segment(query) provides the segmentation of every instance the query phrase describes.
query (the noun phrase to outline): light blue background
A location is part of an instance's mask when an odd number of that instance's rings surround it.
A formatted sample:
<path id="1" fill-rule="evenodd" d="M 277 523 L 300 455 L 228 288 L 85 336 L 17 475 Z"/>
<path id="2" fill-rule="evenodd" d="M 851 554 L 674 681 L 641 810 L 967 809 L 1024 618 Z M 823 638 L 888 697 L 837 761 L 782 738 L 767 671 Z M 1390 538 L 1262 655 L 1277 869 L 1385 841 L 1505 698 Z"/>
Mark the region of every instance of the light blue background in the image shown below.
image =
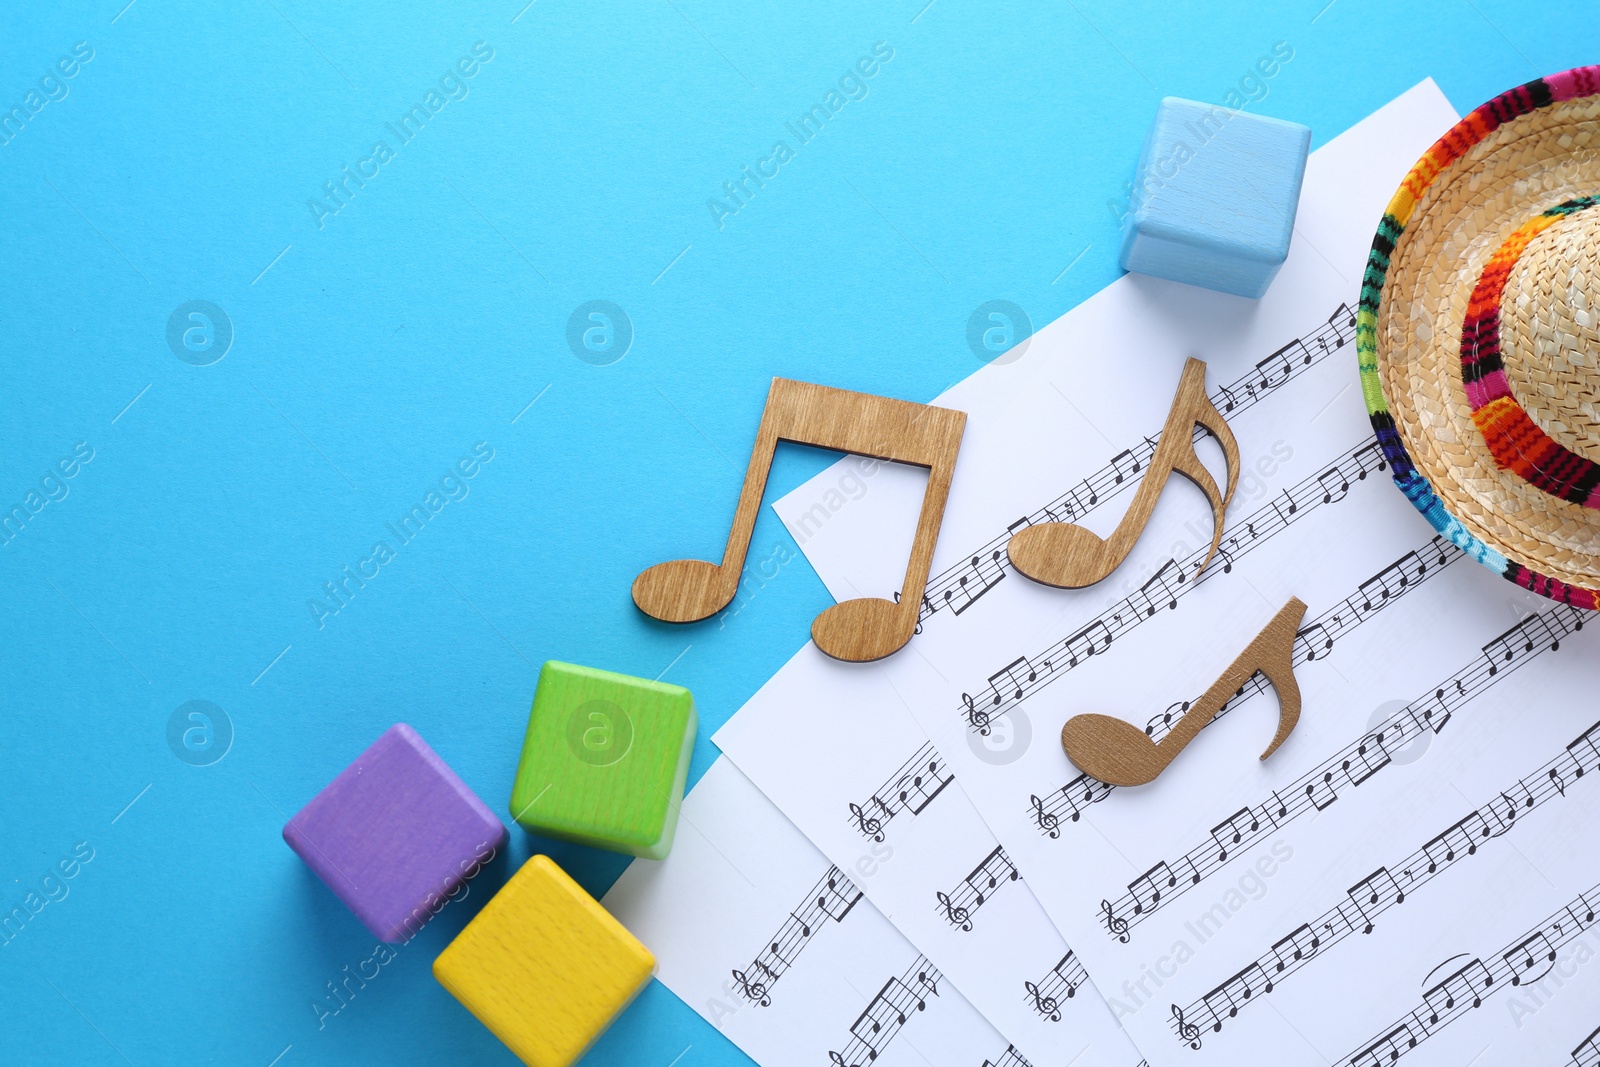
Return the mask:
<path id="1" fill-rule="evenodd" d="M 81 440 L 96 456 L 1 552 L 0 911 L 10 911 L 81 840 L 95 857 L 0 953 L 0 1060 L 12 1064 L 511 1063 L 511 1056 L 430 978 L 430 961 L 525 856 L 546 848 L 598 895 L 624 860 L 513 834 L 510 851 L 320 1031 L 311 1005 L 374 941 L 280 842 L 283 821 L 391 722 L 408 720 L 502 817 L 538 664 L 553 657 L 674 681 L 694 690 L 702 716 L 691 781 L 716 755 L 706 738 L 799 646 L 828 595 L 803 562 L 788 563 L 735 617 L 681 629 L 646 620 L 629 603 L 630 579 L 651 562 L 719 552 L 769 378 L 777 374 L 924 401 L 980 365 L 965 341 L 968 314 L 988 299 L 1015 301 L 1041 326 L 1115 278 L 1118 202 L 1157 99 L 1166 93 L 1219 102 L 1280 39 L 1295 49 L 1254 109 L 1311 125 L 1319 144 L 1429 74 L 1461 111 L 1536 75 L 1600 59 L 1592 4 L 1467 0 L 1174 4 L 1157 0 L 771 2 L 471 0 L 460 3 L 77 1 L 7 6 L 0 18 L 0 110 L 9 109 L 79 40 L 96 55 L 0 154 L 0 511 L 18 503 Z M 595 1048 L 589 1064 L 693 1067 L 748 1061 L 657 983 Z M 357 560 L 479 440 L 495 459 L 321 630 L 306 603 Z M 567 315 L 591 298 L 625 307 L 637 336 L 624 360 L 603 368 L 579 361 L 565 343 Z M 229 755 L 203 769 L 180 763 L 165 741 L 168 715 L 191 698 L 216 702 L 237 730 Z M 227 358 L 203 368 L 178 360 L 164 339 L 169 313 L 192 298 L 224 307 L 237 333 Z M 384 130 L 480 39 L 495 55 L 409 145 Z M 784 130 L 879 40 L 895 57 L 804 147 Z M 305 202 L 382 137 L 397 155 L 319 230 Z M 718 229 L 706 201 L 783 138 L 797 155 Z M 790 488 L 828 457 L 793 448 L 778 463 L 772 489 Z M 752 562 L 791 542 L 768 510 L 756 529 Z"/>

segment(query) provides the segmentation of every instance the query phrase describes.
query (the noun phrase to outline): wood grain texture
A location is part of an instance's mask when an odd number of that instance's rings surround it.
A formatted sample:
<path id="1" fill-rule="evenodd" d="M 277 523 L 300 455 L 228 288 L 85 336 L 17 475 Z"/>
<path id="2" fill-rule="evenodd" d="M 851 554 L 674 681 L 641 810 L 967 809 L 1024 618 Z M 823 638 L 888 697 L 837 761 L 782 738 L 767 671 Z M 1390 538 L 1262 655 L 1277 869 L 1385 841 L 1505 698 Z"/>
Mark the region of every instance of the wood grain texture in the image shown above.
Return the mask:
<path id="1" fill-rule="evenodd" d="M 471 878 L 505 841 L 506 829 L 495 816 L 408 724 L 393 725 L 291 818 L 282 831 L 284 840 L 380 941 L 399 943 L 414 937 L 463 881 Z"/>
<path id="2" fill-rule="evenodd" d="M 648 982 L 655 970 L 654 955 L 546 855 L 531 857 L 433 962 L 433 977 L 529 1067 L 568 1067 L 579 1059 Z"/>
<path id="3" fill-rule="evenodd" d="M 1246 297 L 1262 297 L 1288 255 L 1312 132 L 1303 125 L 1169 96 L 1160 102 L 1136 169 L 1135 188 L 1125 222 L 1119 261 L 1124 269 Z"/>
<path id="4" fill-rule="evenodd" d="M 683 687 L 557 661 L 547 661 L 541 669 L 511 797 L 511 814 L 525 829 L 551 837 L 650 859 L 663 859 L 671 850 L 697 726 L 697 714 L 691 692 Z"/>
<path id="5" fill-rule="evenodd" d="M 692 559 L 663 562 L 640 573 L 632 585 L 633 600 L 642 611 L 662 621 L 686 623 L 705 619 L 730 603 L 735 594 L 776 446 L 782 440 L 925 467 L 931 472 L 899 601 L 865 597 L 836 604 L 814 619 L 811 633 L 819 649 L 833 658 L 858 662 L 880 659 L 905 646 L 914 632 L 966 419 L 964 412 L 777 378 L 772 382 L 721 564 Z"/>
<path id="6" fill-rule="evenodd" d="M 1307 606 L 1297 598 L 1291 598 L 1203 695 L 1195 701 L 1158 745 L 1142 731 L 1124 720 L 1097 714 L 1076 715 L 1062 728 L 1062 744 L 1069 758 L 1084 772 L 1105 783 L 1118 786 L 1146 785 L 1163 771 L 1253 674 L 1259 671 L 1271 681 L 1281 703 L 1277 733 L 1260 758 L 1265 761 L 1291 733 L 1300 718 L 1301 697 L 1292 662 L 1293 643 Z"/>
<path id="7" fill-rule="evenodd" d="M 1225 510 L 1235 491 L 1240 467 L 1238 446 L 1230 427 L 1205 394 L 1205 362 L 1189 357 L 1158 442 L 1130 508 L 1109 538 L 1103 539 L 1083 526 L 1062 522 L 1039 523 L 1015 533 L 1006 547 L 1010 563 L 1029 579 L 1061 588 L 1083 588 L 1103 580 L 1126 559 L 1148 522 L 1160 496 L 1173 473 L 1182 474 L 1204 492 L 1213 510 L 1214 530 L 1209 552 L 1194 573 L 1203 570 L 1220 544 Z M 1226 489 L 1221 492 L 1195 452 L 1193 436 L 1197 424 L 1217 439 L 1225 455 L 1227 468 Z M 1140 471 L 1136 463 L 1128 476 Z"/>

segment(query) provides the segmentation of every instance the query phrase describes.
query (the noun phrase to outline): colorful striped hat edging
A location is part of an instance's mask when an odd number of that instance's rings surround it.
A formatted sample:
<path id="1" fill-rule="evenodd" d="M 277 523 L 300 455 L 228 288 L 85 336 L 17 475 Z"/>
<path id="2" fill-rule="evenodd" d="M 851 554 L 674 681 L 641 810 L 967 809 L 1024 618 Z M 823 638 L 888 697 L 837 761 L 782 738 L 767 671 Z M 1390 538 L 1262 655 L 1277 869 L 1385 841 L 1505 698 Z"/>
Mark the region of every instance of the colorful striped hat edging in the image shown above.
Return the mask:
<path id="1" fill-rule="evenodd" d="M 1490 100 L 1457 123 L 1413 166 L 1386 209 L 1368 258 L 1357 319 L 1358 358 L 1365 403 L 1398 487 L 1439 532 L 1504 578 L 1544 596 L 1588 609 L 1600 609 L 1600 65 L 1540 78 Z"/>

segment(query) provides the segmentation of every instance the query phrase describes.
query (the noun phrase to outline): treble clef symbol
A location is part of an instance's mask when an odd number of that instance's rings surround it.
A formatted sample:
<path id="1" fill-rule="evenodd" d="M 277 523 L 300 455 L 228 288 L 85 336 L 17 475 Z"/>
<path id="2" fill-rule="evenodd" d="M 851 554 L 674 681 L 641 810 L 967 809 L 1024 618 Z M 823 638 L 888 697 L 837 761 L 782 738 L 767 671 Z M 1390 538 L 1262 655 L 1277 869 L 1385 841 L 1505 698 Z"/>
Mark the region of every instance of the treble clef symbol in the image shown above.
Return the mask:
<path id="1" fill-rule="evenodd" d="M 856 822 L 860 832 L 878 842 L 884 841 L 884 835 L 881 821 L 874 817 L 868 816 L 863 808 L 852 801 L 849 805 L 851 816 Z"/>
<path id="2" fill-rule="evenodd" d="M 1200 1028 L 1196 1025 L 1185 1020 L 1182 1009 L 1173 1003 L 1172 1008 L 1177 1033 L 1181 1040 L 1188 1042 L 1191 1048 L 1197 1050 L 1201 1047 Z"/>
<path id="3" fill-rule="evenodd" d="M 736 969 L 731 972 L 733 978 L 739 987 L 741 994 L 754 1003 L 764 1007 L 770 1006 L 771 1002 L 766 985 L 758 980 L 751 980 L 742 972 Z"/>
<path id="4" fill-rule="evenodd" d="M 971 696 L 963 692 L 962 699 L 966 707 L 966 718 L 970 726 L 981 734 L 986 736 L 989 732 L 990 718 L 987 712 L 976 707 Z"/>
<path id="5" fill-rule="evenodd" d="M 1025 981 L 1025 986 L 1028 993 L 1034 1000 L 1034 1009 L 1042 1016 L 1053 1022 L 1060 1022 L 1061 1016 L 1057 1000 L 1053 997 L 1044 995 L 1038 987 L 1030 981 Z"/>
<path id="6" fill-rule="evenodd" d="M 1036 795 L 1030 795 L 1033 816 L 1039 827 L 1051 839 L 1059 839 L 1059 819 L 1055 814 L 1045 811 L 1042 800 Z"/>
<path id="7" fill-rule="evenodd" d="M 1116 937 L 1120 943 L 1126 943 L 1130 940 L 1128 920 L 1117 915 L 1109 901 L 1102 899 L 1102 909 L 1109 933 Z"/>
<path id="8" fill-rule="evenodd" d="M 937 891 L 936 895 L 940 906 L 944 909 L 947 920 L 964 931 L 970 932 L 973 928 L 969 912 L 966 908 L 955 904 L 943 891 Z"/>

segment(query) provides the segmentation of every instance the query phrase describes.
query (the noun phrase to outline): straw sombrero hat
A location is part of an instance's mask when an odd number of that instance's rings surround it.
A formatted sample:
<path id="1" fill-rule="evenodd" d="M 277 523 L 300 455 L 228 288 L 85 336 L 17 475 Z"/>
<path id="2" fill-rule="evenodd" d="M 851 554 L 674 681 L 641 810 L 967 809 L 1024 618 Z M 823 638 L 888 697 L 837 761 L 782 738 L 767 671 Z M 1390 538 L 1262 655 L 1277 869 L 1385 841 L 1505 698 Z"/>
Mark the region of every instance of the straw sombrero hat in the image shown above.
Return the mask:
<path id="1" fill-rule="evenodd" d="M 1477 560 L 1524 588 L 1579 607 L 1600 609 L 1600 66 L 1588 66 L 1533 81 L 1483 104 L 1446 133 L 1411 170 L 1386 209 L 1369 257 L 1358 314 L 1358 353 L 1365 403 L 1397 484 L 1434 527 Z"/>

